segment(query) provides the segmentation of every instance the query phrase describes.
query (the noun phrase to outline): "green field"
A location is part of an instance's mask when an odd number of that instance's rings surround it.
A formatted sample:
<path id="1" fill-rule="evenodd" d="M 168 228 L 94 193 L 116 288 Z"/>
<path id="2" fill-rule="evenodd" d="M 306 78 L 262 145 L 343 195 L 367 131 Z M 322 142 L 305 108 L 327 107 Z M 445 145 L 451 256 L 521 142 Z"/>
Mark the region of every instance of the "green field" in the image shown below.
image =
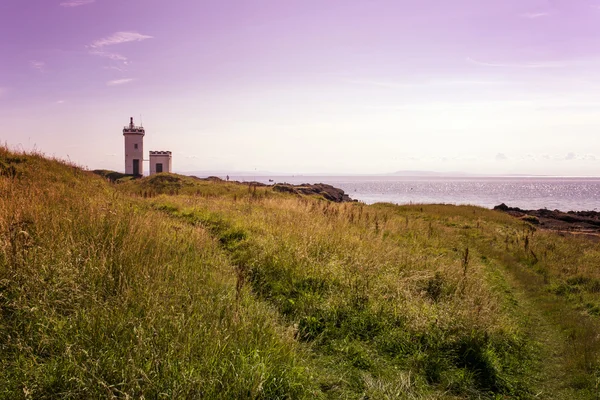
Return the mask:
<path id="1" fill-rule="evenodd" d="M 597 399 L 599 394 L 600 243 L 585 237 L 536 230 L 532 225 L 495 211 L 469 206 L 333 203 L 320 198 L 277 193 L 268 188 L 164 174 L 142 179 L 121 178 L 114 180 L 37 154 L 22 154 L 0 149 L 0 399 L 78 399 L 101 398 L 192 399 Z"/>

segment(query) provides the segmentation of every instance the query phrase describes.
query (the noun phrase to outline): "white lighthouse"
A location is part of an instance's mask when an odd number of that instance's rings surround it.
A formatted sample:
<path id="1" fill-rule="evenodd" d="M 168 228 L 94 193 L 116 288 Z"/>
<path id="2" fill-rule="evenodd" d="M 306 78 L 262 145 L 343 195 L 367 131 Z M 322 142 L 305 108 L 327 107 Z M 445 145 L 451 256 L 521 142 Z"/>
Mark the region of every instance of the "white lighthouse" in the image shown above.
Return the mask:
<path id="1" fill-rule="evenodd" d="M 129 126 L 124 126 L 123 133 L 125 144 L 125 173 L 132 175 L 143 175 L 144 170 L 143 167 L 143 138 L 145 134 L 144 128 L 140 126 L 136 127 L 133 121 L 133 117 L 131 117 Z"/>

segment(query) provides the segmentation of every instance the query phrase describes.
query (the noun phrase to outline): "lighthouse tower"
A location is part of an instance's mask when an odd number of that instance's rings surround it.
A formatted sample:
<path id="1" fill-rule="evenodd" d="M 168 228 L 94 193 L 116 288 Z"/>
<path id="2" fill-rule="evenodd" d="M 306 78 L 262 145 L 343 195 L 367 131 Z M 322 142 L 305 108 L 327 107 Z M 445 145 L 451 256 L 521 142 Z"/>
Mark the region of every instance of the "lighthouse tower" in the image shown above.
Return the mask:
<path id="1" fill-rule="evenodd" d="M 125 144 L 125 173 L 132 175 L 143 175 L 143 138 L 145 134 L 144 128 L 140 126 L 136 127 L 133 121 L 133 117 L 131 117 L 129 125 L 124 127 L 123 133 Z"/>

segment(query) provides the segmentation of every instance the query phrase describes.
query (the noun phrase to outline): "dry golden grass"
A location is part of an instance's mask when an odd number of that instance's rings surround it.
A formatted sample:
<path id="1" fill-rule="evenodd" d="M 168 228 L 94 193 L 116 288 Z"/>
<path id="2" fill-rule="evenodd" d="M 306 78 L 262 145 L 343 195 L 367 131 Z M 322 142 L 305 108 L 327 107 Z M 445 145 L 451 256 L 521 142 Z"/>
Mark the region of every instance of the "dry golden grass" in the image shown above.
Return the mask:
<path id="1" fill-rule="evenodd" d="M 498 212 L 470 206 L 334 204 L 321 199 L 284 195 L 265 188 L 166 175 L 165 179 L 126 180 L 115 185 L 78 168 L 35 155 L 16 154 L 0 148 L 0 371 L 0 397 L 7 398 L 346 398 L 530 398 L 556 374 L 543 368 L 543 356 L 554 346 L 564 352 L 554 370 L 563 369 L 571 376 L 555 388 L 582 398 L 594 395 L 598 352 L 596 316 L 599 312 L 598 245 L 584 239 L 536 231 L 529 225 Z M 532 329 L 525 316 L 529 311 L 548 324 L 542 336 Z"/>
<path id="2" fill-rule="evenodd" d="M 2 150 L 0 156 L 2 163 L 18 167 L 16 175 L 0 177 L 0 308 L 0 398 L 191 398 L 243 398 L 310 397 L 313 390 L 308 369 L 299 347 L 276 322 L 276 315 L 268 307 L 246 295 L 235 304 L 235 275 L 227 257 L 208 233 L 147 209 L 132 198 L 123 196 L 99 178 L 68 166 L 33 155 L 19 155 Z"/>

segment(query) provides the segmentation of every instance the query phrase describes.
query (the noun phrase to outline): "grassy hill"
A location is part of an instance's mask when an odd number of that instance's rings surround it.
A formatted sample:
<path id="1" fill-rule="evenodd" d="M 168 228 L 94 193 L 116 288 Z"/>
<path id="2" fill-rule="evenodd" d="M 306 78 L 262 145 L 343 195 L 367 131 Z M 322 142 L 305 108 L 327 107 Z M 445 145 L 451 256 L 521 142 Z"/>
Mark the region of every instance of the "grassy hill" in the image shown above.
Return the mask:
<path id="1" fill-rule="evenodd" d="M 477 207 L 430 205 L 395 206 L 387 204 L 333 203 L 318 197 L 291 195 L 260 187 L 167 174 L 134 180 L 104 173 L 98 175 L 39 155 L 17 154 L 0 148 L 0 398 L 111 398 L 336 399 L 597 398 L 600 297 L 600 250 L 597 243 L 587 238 L 537 230 L 531 225 L 501 213 Z"/>

